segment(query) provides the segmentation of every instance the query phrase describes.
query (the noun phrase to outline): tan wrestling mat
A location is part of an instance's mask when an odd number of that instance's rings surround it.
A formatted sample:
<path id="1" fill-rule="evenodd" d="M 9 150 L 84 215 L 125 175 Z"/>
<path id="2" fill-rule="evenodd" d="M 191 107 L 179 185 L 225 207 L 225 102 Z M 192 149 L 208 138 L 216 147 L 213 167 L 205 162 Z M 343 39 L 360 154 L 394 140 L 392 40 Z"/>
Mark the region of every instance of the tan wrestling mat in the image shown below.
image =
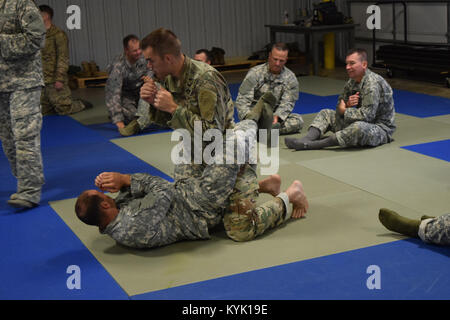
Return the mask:
<path id="1" fill-rule="evenodd" d="M 52 202 L 51 206 L 118 283 L 130 296 L 235 274 L 284 264 L 384 243 L 404 238 L 393 234 L 384 229 L 378 221 L 377 214 L 380 207 L 388 207 L 402 214 L 416 217 L 419 213 L 393 202 L 324 177 L 316 181 L 327 188 L 310 184 L 320 175 L 300 167 L 308 186 L 310 196 L 310 208 L 307 218 L 299 220 L 292 220 L 280 227 L 270 231 L 252 242 L 238 243 L 227 238 L 223 230 L 213 232 L 211 240 L 188 241 L 176 243 L 165 247 L 146 250 L 131 249 L 118 245 L 110 237 L 99 234 L 97 228 L 85 225 L 76 218 L 74 211 L 75 199 Z"/>
<path id="2" fill-rule="evenodd" d="M 50 203 L 53 208 L 126 292 L 130 295 L 135 295 L 235 274 L 323 256 L 389 242 L 404 238 L 388 231 L 378 222 L 378 210 L 384 206 L 412 218 L 418 218 L 422 213 L 441 214 L 448 211 L 450 195 L 450 170 L 448 162 L 421 155 L 398 147 L 406 142 L 411 144 L 437 140 L 449 136 L 448 125 L 443 122 L 398 115 L 398 128 L 406 128 L 396 134 L 394 143 L 371 149 L 327 150 L 297 152 L 284 148 L 284 142 L 280 143 L 280 164 L 279 173 L 282 178 L 282 189 L 286 189 L 295 178 L 302 181 L 311 205 L 306 219 L 293 220 L 253 241 L 244 243 L 237 243 L 229 240 L 220 228 L 214 231 L 211 240 L 182 242 L 165 247 L 147 250 L 136 250 L 120 246 L 107 236 L 99 234 L 98 229 L 84 225 L 76 217 L 74 211 L 75 198 Z M 171 176 L 173 167 L 167 156 L 171 152 L 170 132 L 136 137 L 117 139 L 113 142 Z M 262 195 L 259 202 L 267 201 L 271 196 Z M 305 123 L 312 121 L 314 115 L 307 115 Z"/>
<path id="3" fill-rule="evenodd" d="M 298 77 L 299 85 L 299 91 L 319 96 L 324 96 L 337 95 L 342 93 L 344 87 L 346 82 L 345 80 L 340 80 L 323 77 L 315 76 L 304 76 L 302 77 Z"/>

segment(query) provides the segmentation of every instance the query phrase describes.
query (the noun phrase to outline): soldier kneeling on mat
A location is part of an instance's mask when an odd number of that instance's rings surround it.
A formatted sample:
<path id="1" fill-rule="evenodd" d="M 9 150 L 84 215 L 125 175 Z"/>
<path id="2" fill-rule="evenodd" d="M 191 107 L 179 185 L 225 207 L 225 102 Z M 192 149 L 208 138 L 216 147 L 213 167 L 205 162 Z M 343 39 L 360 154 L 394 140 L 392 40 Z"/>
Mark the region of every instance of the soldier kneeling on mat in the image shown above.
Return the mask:
<path id="1" fill-rule="evenodd" d="M 300 218 L 305 216 L 309 206 L 301 181 L 294 181 L 285 192 L 280 192 L 281 180 L 279 175 L 272 175 L 258 183 L 255 169 L 250 164 L 219 164 L 215 163 L 206 166 L 201 174 L 182 178 L 171 183 L 159 177 L 140 173 L 130 175 L 111 172 L 105 172 L 96 177 L 95 184 L 100 190 L 110 192 L 119 192 L 118 196 L 114 199 L 97 190 L 87 190 L 80 195 L 74 208 L 79 219 L 89 225 L 98 226 L 101 234 L 107 234 L 122 245 L 139 248 L 148 248 L 161 246 L 183 240 L 210 239 L 209 230 L 223 222 L 227 235 L 235 241 L 248 241 L 281 224 L 291 218 Z M 250 128 L 254 139 L 256 139 L 257 121 L 244 120 L 237 124 L 237 130 L 244 127 Z M 258 206 L 256 204 L 259 193 L 270 193 L 274 198 Z M 224 141 L 224 146 L 229 142 L 228 137 Z M 248 159 L 248 151 L 244 159 Z M 222 156 L 227 157 L 225 151 Z"/>
<path id="2" fill-rule="evenodd" d="M 368 69 L 367 52 L 363 49 L 353 49 L 348 52 L 346 59 L 346 69 L 350 79 L 345 85 L 343 93 L 339 96 L 336 111 L 329 109 L 321 110 L 310 125 L 307 135 L 300 139 L 291 137 L 285 138 L 285 143 L 288 148 L 298 150 L 309 150 L 335 146 L 350 147 L 378 146 L 393 141 L 393 134 L 396 128 L 393 94 L 391 87 L 381 76 Z M 324 138 L 321 136 L 332 130 L 332 135 Z"/>

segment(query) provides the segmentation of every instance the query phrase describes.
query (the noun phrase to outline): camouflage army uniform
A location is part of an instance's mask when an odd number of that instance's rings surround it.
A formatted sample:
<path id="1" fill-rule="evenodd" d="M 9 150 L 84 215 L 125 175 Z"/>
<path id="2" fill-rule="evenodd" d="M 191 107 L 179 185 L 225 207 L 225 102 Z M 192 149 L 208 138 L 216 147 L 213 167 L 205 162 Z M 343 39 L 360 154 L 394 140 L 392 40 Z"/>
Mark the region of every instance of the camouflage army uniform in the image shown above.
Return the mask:
<path id="1" fill-rule="evenodd" d="M 123 122 L 127 124 L 136 118 L 137 107 L 140 96 L 140 89 L 143 83 L 142 77 L 148 74 L 147 61 L 142 55 L 135 64 L 131 66 L 124 53 L 123 53 L 115 58 L 112 63 L 107 66 L 107 71 L 109 75 L 105 89 L 105 96 L 106 104 L 112 123 Z"/>
<path id="2" fill-rule="evenodd" d="M 224 133 L 226 129 L 230 129 L 234 127 L 234 108 L 233 103 L 226 80 L 223 77 L 216 69 L 204 63 L 193 60 L 186 56 L 182 73 L 179 80 L 169 75 L 162 85 L 171 93 L 178 107 L 172 115 L 150 106 L 150 114 L 149 121 L 156 124 L 174 129 L 184 128 L 188 130 L 192 138 L 194 135 L 194 121 L 200 121 L 203 133 L 209 129 L 217 129 Z M 175 166 L 174 179 L 176 180 L 194 175 L 203 171 L 202 165 L 194 164 L 181 164 Z M 202 151 L 206 145 L 208 143 L 204 141 Z"/>
<path id="3" fill-rule="evenodd" d="M 395 121 L 395 114 L 393 96 L 392 90 L 388 83 L 379 75 L 367 69 L 365 74 L 360 83 L 350 79 L 344 87 L 344 92 L 338 97 L 338 106 L 341 100 L 347 101 L 350 96 L 360 92 L 359 104 L 355 107 L 347 108 L 343 116 L 334 110 L 328 109 L 321 110 L 312 123 L 311 126 L 319 129 L 322 134 L 331 131 L 336 133 L 336 137 L 341 147 L 376 146 L 391 142 L 393 140 L 392 136 L 396 128 Z"/>
<path id="4" fill-rule="evenodd" d="M 227 232 L 234 239 L 240 241 L 249 240 L 269 227 L 279 224 L 282 216 L 285 211 L 283 201 L 277 198 L 251 211 L 248 203 L 253 204 L 253 198 L 243 199 L 242 196 L 255 194 L 254 188 L 258 188 L 255 175 L 243 175 L 247 170 L 240 170 L 241 166 L 237 164 L 212 164 L 205 167 L 203 172 L 195 171 L 192 176 L 177 180 L 172 184 L 162 178 L 144 174 L 131 174 L 131 186 L 121 190 L 115 201 L 119 209 L 119 214 L 101 233 L 109 235 L 118 242 L 124 245 L 137 248 L 148 248 L 161 246 L 183 240 L 210 239 L 209 229 L 219 224 L 225 215 Z M 237 130 L 253 130 L 252 134 L 256 139 L 256 123 L 250 120 L 239 123 Z M 245 157 L 250 157 L 248 151 Z"/>
<path id="5" fill-rule="evenodd" d="M 13 175 L 18 179 L 17 192 L 10 197 L 38 204 L 41 196 L 41 189 L 44 182 L 42 159 L 40 145 L 40 132 L 42 124 L 42 117 L 39 100 L 43 84 L 42 63 L 40 49 L 44 46 L 45 34 L 45 28 L 39 10 L 31 0 L 0 0 L 0 136 L 4 152 L 9 161 Z"/>
<path id="6" fill-rule="evenodd" d="M 270 72 L 268 63 L 256 66 L 250 69 L 240 87 L 238 96 L 236 100 L 236 107 L 238 111 L 238 117 L 242 120 L 251 109 L 266 92 L 270 91 L 275 97 L 277 101 L 273 109 L 274 115 L 279 117 L 280 125 L 280 134 L 288 134 L 300 132 L 303 126 L 303 120 L 300 114 L 292 113 L 294 107 L 299 95 L 299 84 L 295 74 L 285 66 L 279 75 L 273 74 Z"/>
<path id="7" fill-rule="evenodd" d="M 68 85 L 69 51 L 67 36 L 64 31 L 52 24 L 51 27 L 46 31 L 45 46 L 42 52 L 43 71 L 44 77 L 45 87 L 42 92 L 41 99 L 42 111 L 43 115 L 56 113 L 62 115 L 72 114 L 84 110 L 85 106 L 81 101 L 76 99 L 72 100 L 71 91 Z M 63 83 L 63 89 L 57 90 L 54 86 L 56 81 Z"/>
<path id="8" fill-rule="evenodd" d="M 173 115 L 158 110 L 150 105 L 150 121 L 163 126 L 169 126 L 174 129 L 183 128 L 188 130 L 193 137 L 194 131 L 194 121 L 201 121 L 203 133 L 208 129 L 215 128 L 223 132 L 227 129 L 232 129 L 245 131 L 256 130 L 256 123 L 254 128 L 250 125 L 251 121 L 242 121 L 235 126 L 233 118 L 234 109 L 228 86 L 222 75 L 209 65 L 196 61 L 186 57 L 183 73 L 179 81 L 170 76 L 165 79 L 164 87 L 172 93 L 175 101 L 179 106 Z M 278 198 L 259 207 L 255 206 L 259 187 L 255 167 L 248 164 L 241 166 L 233 191 L 230 197 L 230 206 L 226 211 L 223 221 L 229 237 L 237 241 L 243 241 L 250 240 L 261 234 L 266 230 L 283 222 L 282 216 L 287 203 Z M 174 179 L 178 181 L 191 177 L 199 177 L 207 167 L 205 164 L 180 164 L 175 166 Z M 202 150 L 206 145 L 205 141 Z M 192 146 L 191 150 L 195 150 Z"/>
<path id="9" fill-rule="evenodd" d="M 450 245 L 450 213 L 435 218 L 422 220 L 419 229 L 418 235 L 424 242 L 437 244 L 440 245 Z"/>

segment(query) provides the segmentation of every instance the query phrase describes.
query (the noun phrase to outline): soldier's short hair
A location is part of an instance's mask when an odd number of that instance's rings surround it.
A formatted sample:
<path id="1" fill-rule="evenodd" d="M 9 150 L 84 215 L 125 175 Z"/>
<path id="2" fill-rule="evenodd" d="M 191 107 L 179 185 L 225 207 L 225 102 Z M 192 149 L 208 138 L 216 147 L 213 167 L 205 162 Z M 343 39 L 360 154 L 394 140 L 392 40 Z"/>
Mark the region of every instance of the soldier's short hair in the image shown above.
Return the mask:
<path id="1" fill-rule="evenodd" d="M 200 49 L 196 51 L 195 54 L 199 54 L 204 53 L 206 55 L 207 59 L 207 61 L 212 61 L 212 59 L 211 52 L 209 50 L 205 49 Z"/>
<path id="2" fill-rule="evenodd" d="M 289 51 L 289 49 L 287 45 L 285 44 L 287 43 L 281 42 L 277 42 L 272 45 L 271 52 L 274 48 L 281 51 Z"/>
<path id="3" fill-rule="evenodd" d="M 100 196 L 96 195 L 89 195 L 84 191 L 78 198 L 75 207 L 75 211 L 79 219 L 83 222 L 89 225 L 99 226 L 100 222 L 101 214 L 101 210 L 100 205 L 103 200 Z"/>
<path id="4" fill-rule="evenodd" d="M 52 19 L 54 14 L 54 11 L 50 6 L 46 5 L 40 5 L 39 8 L 40 11 L 49 14 L 50 18 Z"/>
<path id="5" fill-rule="evenodd" d="M 134 41 L 139 41 L 139 39 L 136 35 L 132 34 L 130 34 L 125 37 L 124 36 L 123 43 L 123 48 L 126 49 L 128 48 L 129 44 L 129 42 L 133 40 Z"/>
<path id="6" fill-rule="evenodd" d="M 353 48 L 349 50 L 348 51 L 346 57 L 347 57 L 357 52 L 360 57 L 361 61 L 367 61 L 367 51 L 365 49 L 361 48 Z"/>
<path id="7" fill-rule="evenodd" d="M 170 30 L 164 28 L 160 28 L 155 30 L 145 37 L 142 41 L 141 45 L 142 51 L 150 47 L 161 57 L 167 54 L 171 54 L 175 56 L 181 55 L 181 42 L 174 33 Z"/>

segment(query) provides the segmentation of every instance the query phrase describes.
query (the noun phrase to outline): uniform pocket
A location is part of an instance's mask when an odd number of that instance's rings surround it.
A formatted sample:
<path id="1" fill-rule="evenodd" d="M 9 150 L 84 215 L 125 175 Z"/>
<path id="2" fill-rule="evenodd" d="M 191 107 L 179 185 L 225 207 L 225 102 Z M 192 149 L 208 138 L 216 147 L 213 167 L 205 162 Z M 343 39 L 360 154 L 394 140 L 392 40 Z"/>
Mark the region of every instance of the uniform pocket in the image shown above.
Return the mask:
<path id="1" fill-rule="evenodd" d="M 2 13 L 4 14 L 0 14 L 0 33 L 5 34 L 15 34 L 19 32 L 20 31 L 20 27 L 19 20 L 16 14 L 6 14 Z"/>

